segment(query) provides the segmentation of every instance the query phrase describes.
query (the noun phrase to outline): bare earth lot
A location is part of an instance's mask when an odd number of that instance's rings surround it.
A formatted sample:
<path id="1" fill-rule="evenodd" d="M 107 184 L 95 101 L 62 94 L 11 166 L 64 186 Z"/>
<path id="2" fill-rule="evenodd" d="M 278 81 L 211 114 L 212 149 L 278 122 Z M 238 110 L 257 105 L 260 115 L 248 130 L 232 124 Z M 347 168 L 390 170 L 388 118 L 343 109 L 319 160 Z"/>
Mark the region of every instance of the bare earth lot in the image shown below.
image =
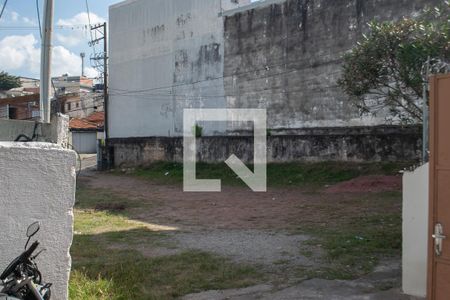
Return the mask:
<path id="1" fill-rule="evenodd" d="M 89 289 L 99 299 L 128 299 L 126 295 L 119 295 L 123 288 L 119 284 L 121 274 L 115 268 L 121 259 L 129 263 L 133 261 L 129 253 L 150 264 L 149 274 L 157 269 L 158 277 L 152 277 L 147 285 L 162 290 L 155 293 L 141 286 L 137 287 L 141 292 L 139 299 L 169 299 L 182 297 L 186 299 L 410 299 L 400 295 L 401 195 L 401 177 L 384 175 L 361 177 L 340 183 L 311 187 L 271 187 L 267 193 L 254 193 L 242 186 L 224 186 L 222 193 L 183 193 L 180 183 L 167 184 L 130 175 L 89 172 L 84 171 L 79 179 L 76 210 L 75 241 L 72 251 L 75 271 L 71 285 L 71 298 L 92 299 L 79 291 Z M 157 262 L 162 259 L 167 264 L 185 255 L 196 256 L 199 252 L 207 258 L 199 258 L 200 262 L 209 261 L 209 254 L 220 261 L 220 270 L 216 270 L 217 263 L 212 260 L 210 266 L 201 267 L 196 275 L 205 273 L 197 282 L 191 280 L 192 274 L 182 277 L 191 268 L 197 268 L 197 260 L 185 266 L 178 264 L 173 271 L 174 281 Z M 115 254 L 111 259 L 96 256 L 95 247 Z"/>

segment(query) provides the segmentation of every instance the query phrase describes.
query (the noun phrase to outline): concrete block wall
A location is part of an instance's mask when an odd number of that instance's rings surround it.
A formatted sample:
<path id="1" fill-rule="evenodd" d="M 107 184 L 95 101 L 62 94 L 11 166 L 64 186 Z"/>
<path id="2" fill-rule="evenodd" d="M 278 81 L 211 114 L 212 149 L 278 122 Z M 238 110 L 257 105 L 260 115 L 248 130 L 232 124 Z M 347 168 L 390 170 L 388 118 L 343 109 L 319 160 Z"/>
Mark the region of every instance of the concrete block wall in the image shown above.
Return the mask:
<path id="1" fill-rule="evenodd" d="M 403 176 L 403 250 L 402 259 L 403 273 L 402 286 L 404 294 L 420 297 L 425 297 L 427 292 L 427 258 L 428 248 L 429 192 L 429 165 L 428 163 L 411 172 L 405 172 Z"/>
<path id="2" fill-rule="evenodd" d="M 377 127 L 304 129 L 295 131 L 295 134 L 275 134 L 267 137 L 267 162 L 296 162 L 343 161 L 359 162 L 366 161 L 404 161 L 419 160 L 421 153 L 421 134 L 420 127 L 379 126 Z M 183 139 L 179 137 L 152 137 L 146 138 L 112 139 L 111 144 L 114 151 L 114 167 L 128 167 L 145 166 L 158 161 L 166 161 L 183 162 Z M 249 163 L 253 162 L 253 135 L 240 135 L 238 136 L 206 136 L 197 139 L 197 161 L 202 162 L 214 163 L 226 161 L 232 153 L 243 161 Z"/>
<path id="3" fill-rule="evenodd" d="M 51 142 L 62 146 L 66 148 L 68 146 L 69 138 L 69 116 L 60 114 L 58 114 L 52 117 L 51 123 L 36 123 L 35 121 L 19 120 L 4 120 L 0 119 L 0 141 L 15 141 L 19 135 L 24 135 L 31 139 L 35 135 L 35 141 L 44 142 Z M 24 139 L 20 140 L 24 142 Z"/>
<path id="4" fill-rule="evenodd" d="M 68 299 L 68 282 L 71 265 L 69 250 L 72 242 L 73 232 L 73 209 L 75 198 L 75 174 L 76 156 L 74 151 L 68 150 L 54 144 L 42 143 L 20 143 L 0 142 L 0 262 L 0 267 L 2 271 L 15 257 L 22 253 L 26 240 L 26 230 L 29 224 L 39 220 L 42 228 L 35 238 L 41 242 L 39 249 L 48 249 L 37 258 L 37 263 L 45 281 L 53 283 L 52 292 L 52 299 L 63 300 Z"/>

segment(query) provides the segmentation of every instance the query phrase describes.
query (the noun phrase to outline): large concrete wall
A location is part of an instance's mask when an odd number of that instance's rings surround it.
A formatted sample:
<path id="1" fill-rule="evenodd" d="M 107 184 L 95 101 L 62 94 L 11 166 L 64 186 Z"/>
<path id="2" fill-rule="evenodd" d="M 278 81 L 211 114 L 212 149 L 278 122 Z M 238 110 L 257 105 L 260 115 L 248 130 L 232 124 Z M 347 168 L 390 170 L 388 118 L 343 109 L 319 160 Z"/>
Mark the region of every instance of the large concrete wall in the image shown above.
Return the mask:
<path id="1" fill-rule="evenodd" d="M 182 112 L 184 108 L 267 108 L 268 128 L 277 133 L 290 132 L 294 135 L 306 128 L 325 129 L 328 133 L 311 137 L 312 140 L 321 140 L 325 135 L 353 137 L 352 127 L 374 126 L 387 124 L 384 116 L 360 118 L 357 110 L 340 90 L 336 83 L 341 71 L 342 55 L 353 47 L 367 29 L 367 22 L 373 19 L 392 20 L 416 14 L 427 5 L 437 5 L 441 0 L 266 0 L 223 11 L 225 0 L 129 0 L 110 7 L 110 83 L 111 91 L 109 111 L 110 137 L 125 144 L 128 137 L 136 141 L 156 137 L 179 137 L 182 133 Z M 203 128 L 203 136 L 228 136 L 252 129 L 252 125 L 220 122 L 200 123 Z M 401 126 L 389 131 L 393 136 L 384 138 L 386 149 L 396 145 L 414 144 L 407 151 L 409 159 L 416 159 L 416 143 L 405 140 Z M 334 157 L 340 158 L 348 148 L 334 145 Z M 315 151 L 304 151 L 304 159 L 316 160 Z M 157 151 L 144 142 L 142 151 Z M 296 157 L 300 152 L 294 148 L 285 151 Z M 303 147 L 290 141 L 282 147 Z M 364 149 L 360 149 L 359 157 L 365 157 Z M 420 141 L 420 133 L 416 132 L 415 141 Z M 404 147 L 393 151 L 405 151 Z"/>
<path id="2" fill-rule="evenodd" d="M 343 54 L 354 46 L 368 28 L 367 23 L 372 20 L 394 20 L 406 16 L 413 16 L 427 5 L 437 5 L 441 0 L 284 0 L 266 0 L 251 6 L 229 11 L 224 13 L 225 56 L 224 61 L 225 90 L 228 106 L 234 108 L 268 108 L 268 128 L 290 128 L 373 125 L 386 123 L 383 113 L 376 118 L 360 118 L 357 110 L 337 86 L 337 80 L 340 76 Z"/>
<path id="3" fill-rule="evenodd" d="M 26 240 L 26 232 L 28 225 L 36 221 L 41 222 L 41 230 L 33 240 L 38 239 L 41 244 L 39 249 L 48 249 L 37 258 L 37 263 L 45 281 L 53 283 L 52 292 L 52 299 L 64 300 L 68 298 L 68 282 L 71 264 L 69 250 L 72 242 L 73 230 L 73 207 L 75 199 L 75 174 L 76 156 L 74 151 L 64 149 L 56 145 L 44 143 L 18 143 L 0 142 L 0 244 L 0 267 L 1 271 L 16 257 L 23 251 Z"/>
<path id="4" fill-rule="evenodd" d="M 226 103 L 223 94 L 223 22 L 219 14 L 221 10 L 221 1 L 201 0 L 134 0 L 116 4 L 110 8 L 110 85 L 111 90 L 109 116 L 110 136 L 114 138 L 156 136 L 180 136 L 182 132 L 182 115 L 184 107 L 224 108 Z M 219 123 L 204 132 L 219 130 Z"/>
<path id="5" fill-rule="evenodd" d="M 392 20 L 407 16 L 413 16 L 427 5 L 437 5 L 441 0 L 265 0 L 230 10 L 232 3 L 226 0 L 130 0 L 111 6 L 110 11 L 110 85 L 111 91 L 109 113 L 111 137 L 116 138 L 181 135 L 183 108 L 268 108 L 268 127 L 272 129 L 289 128 L 378 125 L 387 123 L 382 112 L 376 118 L 370 117 L 360 118 L 357 110 L 340 90 L 336 83 L 341 71 L 342 55 L 353 47 L 367 29 L 367 23 L 373 19 Z M 204 133 L 210 135 L 236 129 L 225 124 L 206 124 Z"/>

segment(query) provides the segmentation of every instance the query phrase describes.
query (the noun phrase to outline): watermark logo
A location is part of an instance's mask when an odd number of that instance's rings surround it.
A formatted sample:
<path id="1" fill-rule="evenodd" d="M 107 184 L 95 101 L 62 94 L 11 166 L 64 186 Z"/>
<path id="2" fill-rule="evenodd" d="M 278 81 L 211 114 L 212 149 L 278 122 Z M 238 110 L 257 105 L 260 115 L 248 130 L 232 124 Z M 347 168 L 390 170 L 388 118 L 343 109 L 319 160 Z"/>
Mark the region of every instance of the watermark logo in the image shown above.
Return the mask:
<path id="1" fill-rule="evenodd" d="M 184 138 L 183 142 L 184 148 L 184 156 L 183 160 L 184 166 L 184 192 L 221 192 L 221 181 L 216 179 L 196 179 L 196 159 L 197 155 L 196 138 L 193 128 L 201 121 L 212 122 L 253 122 L 254 126 L 254 173 L 233 153 L 225 162 L 254 192 L 267 192 L 267 146 L 267 114 L 265 109 L 184 109 Z"/>

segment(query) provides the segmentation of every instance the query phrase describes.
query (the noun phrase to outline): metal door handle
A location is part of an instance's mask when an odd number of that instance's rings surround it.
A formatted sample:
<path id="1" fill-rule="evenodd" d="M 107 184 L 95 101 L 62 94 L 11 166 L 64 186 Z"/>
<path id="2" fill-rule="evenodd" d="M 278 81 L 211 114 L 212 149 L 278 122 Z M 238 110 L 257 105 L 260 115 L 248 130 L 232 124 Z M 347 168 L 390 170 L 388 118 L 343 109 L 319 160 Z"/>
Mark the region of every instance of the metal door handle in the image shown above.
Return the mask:
<path id="1" fill-rule="evenodd" d="M 435 252 L 436 256 L 441 256 L 442 254 L 442 243 L 445 238 L 446 240 L 446 236 L 444 235 L 443 234 L 443 228 L 442 224 L 438 223 L 435 226 L 435 230 L 433 235 L 432 236 L 434 239 L 435 243 Z"/>

